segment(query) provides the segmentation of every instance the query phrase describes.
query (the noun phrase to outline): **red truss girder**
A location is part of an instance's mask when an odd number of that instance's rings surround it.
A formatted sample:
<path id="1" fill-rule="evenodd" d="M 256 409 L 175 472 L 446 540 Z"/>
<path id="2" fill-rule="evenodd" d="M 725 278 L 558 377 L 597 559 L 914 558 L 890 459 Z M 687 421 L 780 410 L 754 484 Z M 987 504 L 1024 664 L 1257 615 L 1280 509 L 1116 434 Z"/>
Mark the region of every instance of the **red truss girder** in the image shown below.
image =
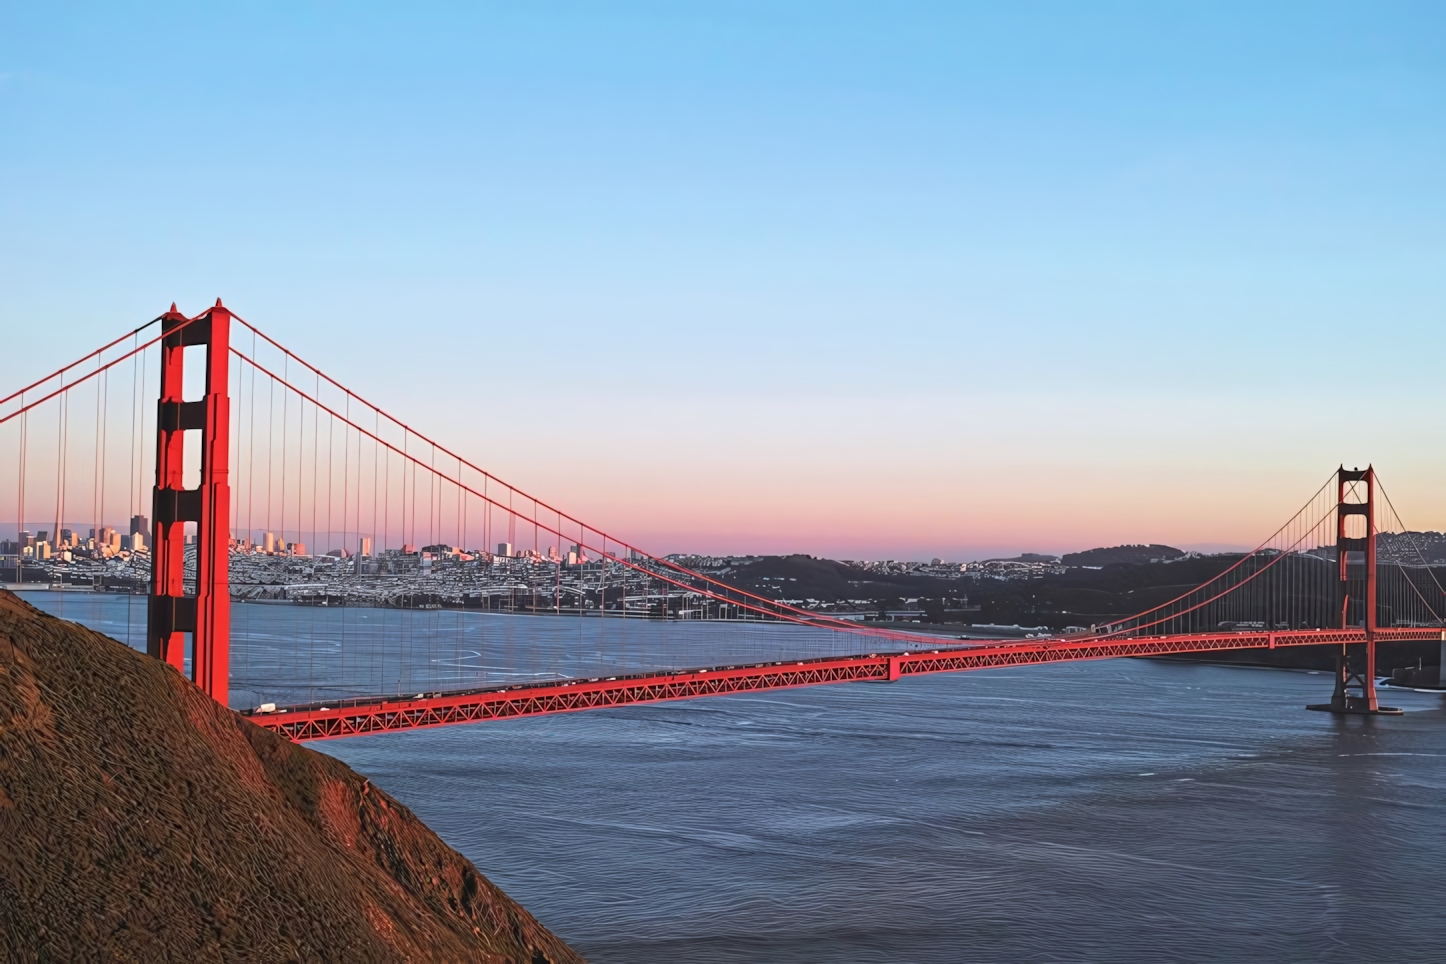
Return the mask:
<path id="1" fill-rule="evenodd" d="M 296 741 L 332 738 L 710 696 L 858 681 L 890 681 L 912 675 L 1132 656 L 1152 656 L 1240 649 L 1367 642 L 1363 630 L 1301 630 L 1102 639 L 1059 639 L 966 646 L 940 640 L 951 648 L 932 651 L 829 658 L 590 680 L 574 680 L 508 688 L 439 695 L 411 700 L 366 702 L 348 706 L 306 708 L 251 716 L 252 721 Z M 1446 632 L 1430 629 L 1383 629 L 1375 631 L 1376 642 L 1446 639 Z"/>

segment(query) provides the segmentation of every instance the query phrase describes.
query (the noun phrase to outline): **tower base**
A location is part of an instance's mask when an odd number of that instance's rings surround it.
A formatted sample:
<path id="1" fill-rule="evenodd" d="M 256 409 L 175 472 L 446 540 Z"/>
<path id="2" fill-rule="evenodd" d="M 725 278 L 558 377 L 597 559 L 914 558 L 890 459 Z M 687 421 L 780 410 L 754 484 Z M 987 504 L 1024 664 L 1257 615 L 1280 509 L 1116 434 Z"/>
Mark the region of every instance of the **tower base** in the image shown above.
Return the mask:
<path id="1" fill-rule="evenodd" d="M 1399 708 L 1381 706 L 1371 709 L 1365 699 L 1357 697 L 1348 697 L 1343 700 L 1334 700 L 1329 703 L 1307 705 L 1307 710 L 1329 712 L 1341 715 L 1387 715 L 1396 716 L 1403 715 L 1404 711 Z"/>

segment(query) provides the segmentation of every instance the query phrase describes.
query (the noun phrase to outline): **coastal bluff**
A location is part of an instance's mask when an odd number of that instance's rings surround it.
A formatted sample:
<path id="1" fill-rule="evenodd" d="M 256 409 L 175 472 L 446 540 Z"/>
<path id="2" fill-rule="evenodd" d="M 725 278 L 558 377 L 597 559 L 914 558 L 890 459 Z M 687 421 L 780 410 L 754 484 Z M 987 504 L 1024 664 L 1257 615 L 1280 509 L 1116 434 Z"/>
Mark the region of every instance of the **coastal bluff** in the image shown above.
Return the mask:
<path id="1" fill-rule="evenodd" d="M 573 964 L 581 958 L 445 844 L 410 811 L 339 761 L 282 739 L 215 703 L 172 669 L 100 634 L 45 614 L 0 589 L 0 960 L 11 962 L 113 961 L 118 962 L 486 962 L 490 964 Z"/>

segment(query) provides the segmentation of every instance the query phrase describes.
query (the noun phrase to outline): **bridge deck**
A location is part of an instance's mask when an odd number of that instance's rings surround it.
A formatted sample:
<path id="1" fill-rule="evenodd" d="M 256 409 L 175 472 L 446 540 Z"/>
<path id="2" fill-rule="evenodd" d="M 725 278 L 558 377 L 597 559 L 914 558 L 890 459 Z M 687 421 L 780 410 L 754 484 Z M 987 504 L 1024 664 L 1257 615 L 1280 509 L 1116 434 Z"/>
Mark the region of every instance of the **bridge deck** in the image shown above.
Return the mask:
<path id="1" fill-rule="evenodd" d="M 981 643 L 969 646 L 942 640 L 940 649 L 707 668 L 607 678 L 580 679 L 451 693 L 433 693 L 417 699 L 360 701 L 288 708 L 272 713 L 251 712 L 250 720 L 296 741 L 323 739 L 729 694 L 858 681 L 888 682 L 912 675 L 1132 656 L 1153 656 L 1244 649 L 1367 642 L 1364 630 L 1291 630 L 1103 639 L 1093 637 Z M 1446 631 L 1425 628 L 1377 630 L 1377 642 L 1446 639 Z"/>

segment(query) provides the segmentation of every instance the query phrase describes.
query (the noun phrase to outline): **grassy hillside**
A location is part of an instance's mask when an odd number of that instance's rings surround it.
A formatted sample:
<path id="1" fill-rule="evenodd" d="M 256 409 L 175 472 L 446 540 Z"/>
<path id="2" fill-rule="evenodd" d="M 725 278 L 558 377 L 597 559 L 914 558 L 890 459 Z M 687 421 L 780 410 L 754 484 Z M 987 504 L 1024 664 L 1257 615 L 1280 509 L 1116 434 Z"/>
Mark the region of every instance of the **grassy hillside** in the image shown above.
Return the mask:
<path id="1" fill-rule="evenodd" d="M 172 669 L 99 634 L 41 613 L 0 590 L 0 878 L 0 957 L 7 961 L 210 962 L 381 962 L 430 961 L 529 964 L 576 962 L 581 959 L 439 839 L 406 808 L 337 760 L 285 741 L 214 703 Z"/>

